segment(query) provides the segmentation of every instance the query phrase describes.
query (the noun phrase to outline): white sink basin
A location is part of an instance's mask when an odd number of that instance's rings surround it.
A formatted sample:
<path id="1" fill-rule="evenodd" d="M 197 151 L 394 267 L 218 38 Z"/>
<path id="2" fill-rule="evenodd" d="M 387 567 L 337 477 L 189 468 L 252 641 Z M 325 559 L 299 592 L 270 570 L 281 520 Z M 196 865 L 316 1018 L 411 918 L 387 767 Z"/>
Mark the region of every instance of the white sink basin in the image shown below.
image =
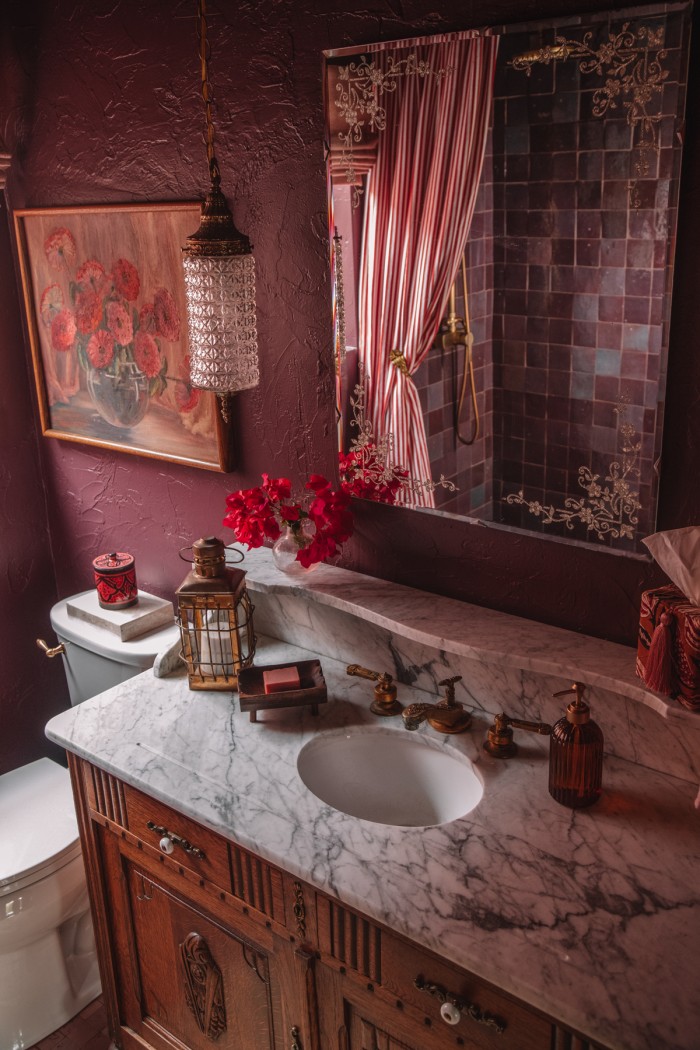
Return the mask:
<path id="1" fill-rule="evenodd" d="M 483 786 L 470 761 L 459 753 L 446 750 L 426 736 L 417 737 L 401 729 L 392 730 L 377 726 L 328 731 L 313 739 L 302 748 L 297 759 L 298 774 L 309 790 L 320 799 L 337 810 L 355 817 L 387 825 L 418 827 L 447 823 L 464 816 L 477 805 L 483 794 Z"/>

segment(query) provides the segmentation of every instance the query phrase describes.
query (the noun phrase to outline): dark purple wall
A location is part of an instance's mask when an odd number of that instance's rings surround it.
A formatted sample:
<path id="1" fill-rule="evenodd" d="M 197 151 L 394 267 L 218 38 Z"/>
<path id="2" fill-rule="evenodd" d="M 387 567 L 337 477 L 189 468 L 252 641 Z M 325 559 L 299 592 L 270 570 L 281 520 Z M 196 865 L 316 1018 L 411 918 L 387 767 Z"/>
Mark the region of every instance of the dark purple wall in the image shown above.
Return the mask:
<path id="1" fill-rule="evenodd" d="M 50 638 L 47 612 L 57 595 L 52 562 L 51 539 L 39 453 L 40 438 L 31 402 L 19 307 L 16 296 L 7 213 L 0 197 L 0 321 L 2 345 L 2 379 L 0 386 L 0 636 L 2 679 L 0 702 L 0 774 L 46 753 L 57 757 L 58 749 L 51 751 L 42 731 L 45 722 L 67 704 L 67 690 L 60 660 L 48 660 L 35 645 L 36 636 Z"/>
<path id="2" fill-rule="evenodd" d="M 39 437 L 45 504 L 42 510 L 29 376 L 19 348 L 17 302 L 3 281 L 2 388 L 14 390 L 5 460 L 8 473 L 22 478 L 13 495 L 14 536 L 25 541 L 17 553 L 27 619 L 18 627 L 11 583 L 2 581 L 0 627 L 6 665 L 9 633 L 27 666 L 26 676 L 12 672 L 35 701 L 32 719 L 8 728 L 9 690 L 0 701 L 7 751 L 25 761 L 62 690 L 43 700 L 45 666 L 28 661 L 37 619 L 46 618 L 55 587 L 60 597 L 90 585 L 90 559 L 115 545 L 135 552 L 140 586 L 170 597 L 185 573 L 176 550 L 203 533 L 219 532 L 226 492 L 255 482 L 264 470 L 301 479 L 310 471 L 333 472 L 335 457 L 329 278 L 322 140 L 321 50 L 325 48 L 479 25 L 485 17 L 482 3 L 448 0 L 433 6 L 425 0 L 270 0 L 266 3 L 219 1 L 210 21 L 211 77 L 218 104 L 218 156 L 238 227 L 250 236 L 256 251 L 262 379 L 259 389 L 239 396 L 235 407 L 240 469 L 226 476 Z M 15 157 L 8 190 L 11 207 L 197 199 L 206 187 L 194 1 L 58 0 L 37 4 L 5 0 L 0 132 Z M 657 578 L 646 564 L 597 551 L 387 507 L 357 504 L 355 536 L 345 549 L 343 564 L 364 572 L 591 633 L 633 643 L 641 588 Z M 668 528 L 700 520 L 697 451 L 700 444 L 700 360 L 693 337 L 700 327 L 695 259 L 698 234 L 697 82 L 691 86 L 670 363 L 668 420 L 661 494 L 661 526 Z M 553 0 L 494 0 L 487 11 L 492 22 L 545 18 L 562 10 Z M 0 254 L 3 276 L 10 267 L 4 226 Z M 607 5 L 587 0 L 578 9 L 600 9 Z"/>

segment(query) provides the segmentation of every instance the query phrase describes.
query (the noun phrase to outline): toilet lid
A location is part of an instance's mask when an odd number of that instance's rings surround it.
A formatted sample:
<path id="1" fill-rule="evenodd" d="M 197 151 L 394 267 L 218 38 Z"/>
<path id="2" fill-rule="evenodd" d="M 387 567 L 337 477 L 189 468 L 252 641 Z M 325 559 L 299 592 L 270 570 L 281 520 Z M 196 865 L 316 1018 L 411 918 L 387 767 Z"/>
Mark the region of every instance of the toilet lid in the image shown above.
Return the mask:
<path id="1" fill-rule="evenodd" d="M 48 758 L 43 758 L 0 776 L 0 892 L 6 892 L 11 887 L 44 877 L 70 861 L 80 852 L 77 821 L 68 771 Z"/>

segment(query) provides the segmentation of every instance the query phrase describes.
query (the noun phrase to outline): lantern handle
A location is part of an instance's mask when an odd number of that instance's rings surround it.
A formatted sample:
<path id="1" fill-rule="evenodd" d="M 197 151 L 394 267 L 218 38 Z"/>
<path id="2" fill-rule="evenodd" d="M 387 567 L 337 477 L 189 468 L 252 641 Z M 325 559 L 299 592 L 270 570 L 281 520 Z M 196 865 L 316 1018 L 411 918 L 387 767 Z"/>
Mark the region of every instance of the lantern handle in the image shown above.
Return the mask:
<path id="1" fill-rule="evenodd" d="M 245 560 L 245 552 L 235 547 L 226 547 L 225 545 L 224 549 L 225 565 L 233 565 L 241 563 Z M 193 559 L 184 557 L 182 551 L 192 551 L 192 545 L 180 547 L 178 555 L 181 560 L 189 564 L 194 564 Z M 233 561 L 226 560 L 226 553 L 230 551 L 240 556 Z"/>

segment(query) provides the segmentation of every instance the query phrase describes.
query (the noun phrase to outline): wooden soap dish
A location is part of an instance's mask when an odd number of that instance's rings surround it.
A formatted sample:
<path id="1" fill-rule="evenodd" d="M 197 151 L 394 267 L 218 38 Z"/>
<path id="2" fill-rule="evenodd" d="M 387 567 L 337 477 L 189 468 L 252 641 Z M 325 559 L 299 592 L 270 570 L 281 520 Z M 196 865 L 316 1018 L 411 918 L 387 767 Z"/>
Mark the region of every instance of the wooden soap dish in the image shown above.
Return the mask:
<path id="1" fill-rule="evenodd" d="M 238 676 L 240 710 L 250 712 L 250 722 L 257 722 L 257 711 L 262 710 L 273 710 L 290 707 L 310 706 L 314 715 L 318 715 L 318 705 L 327 701 L 327 689 L 320 662 L 316 660 L 288 663 L 254 666 L 240 670 Z M 262 675 L 265 671 L 281 669 L 291 666 L 297 667 L 301 685 L 299 689 L 280 691 L 266 694 Z"/>

